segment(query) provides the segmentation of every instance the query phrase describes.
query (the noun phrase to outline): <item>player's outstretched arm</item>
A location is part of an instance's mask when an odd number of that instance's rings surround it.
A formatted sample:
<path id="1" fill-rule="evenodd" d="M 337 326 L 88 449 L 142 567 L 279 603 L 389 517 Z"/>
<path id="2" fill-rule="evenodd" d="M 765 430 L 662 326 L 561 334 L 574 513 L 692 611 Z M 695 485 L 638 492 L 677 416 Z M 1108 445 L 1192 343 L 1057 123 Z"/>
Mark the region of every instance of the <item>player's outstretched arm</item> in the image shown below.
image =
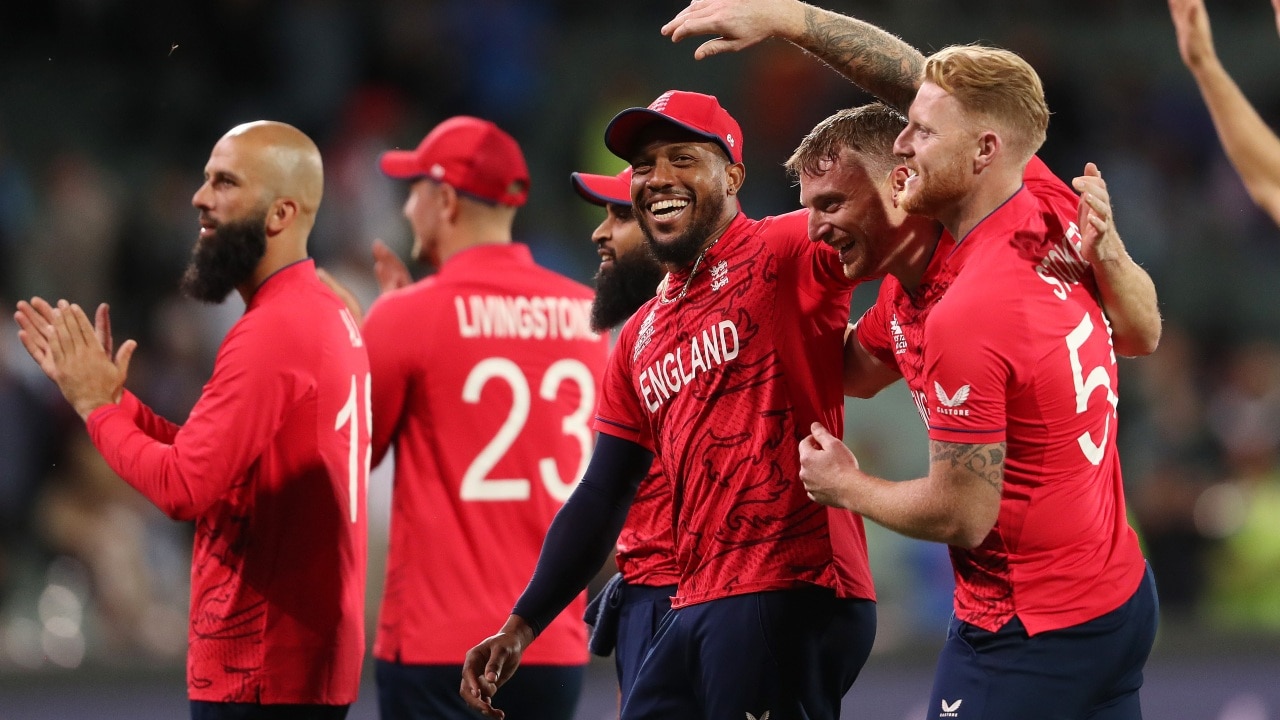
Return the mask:
<path id="1" fill-rule="evenodd" d="M 1241 177 L 1250 197 L 1280 225 L 1280 139 L 1266 124 L 1222 65 L 1215 51 L 1208 15 L 1203 0 L 1168 0 L 1181 57 L 1197 84 L 1208 109 L 1226 154 Z M 1280 32 L 1280 0 L 1271 0 L 1276 12 L 1277 28 Z"/>
<path id="2" fill-rule="evenodd" d="M 924 59 L 921 53 L 897 37 L 869 23 L 793 0 L 694 0 L 660 30 L 675 42 L 693 36 L 716 35 L 696 49 L 695 58 L 700 59 L 724 52 L 739 51 L 769 38 L 784 39 L 814 54 L 848 79 L 905 114 L 921 82 Z"/>
<path id="3" fill-rule="evenodd" d="M 1123 356 L 1134 357 L 1150 354 L 1156 349 L 1162 332 L 1162 322 L 1157 302 L 1157 293 L 1152 279 L 1128 254 L 1115 226 L 1107 187 L 1096 165 L 1088 162 L 1083 175 L 1073 179 L 1072 186 L 1081 194 L 1077 224 L 1081 233 L 1081 253 L 1092 267 L 1101 297 L 1101 302 L 1111 324 L 1115 351 Z"/>
<path id="4" fill-rule="evenodd" d="M 979 546 L 994 527 L 999 511 L 1003 482 L 1005 443 L 981 444 L 962 444 L 930 441 L 931 464 L 928 477 L 897 482 L 874 477 L 860 470 L 853 453 L 819 423 L 813 423 L 810 435 L 800 442 L 801 480 L 811 498 L 821 503 L 855 512 L 891 530 L 910 537 L 968 548 Z"/>

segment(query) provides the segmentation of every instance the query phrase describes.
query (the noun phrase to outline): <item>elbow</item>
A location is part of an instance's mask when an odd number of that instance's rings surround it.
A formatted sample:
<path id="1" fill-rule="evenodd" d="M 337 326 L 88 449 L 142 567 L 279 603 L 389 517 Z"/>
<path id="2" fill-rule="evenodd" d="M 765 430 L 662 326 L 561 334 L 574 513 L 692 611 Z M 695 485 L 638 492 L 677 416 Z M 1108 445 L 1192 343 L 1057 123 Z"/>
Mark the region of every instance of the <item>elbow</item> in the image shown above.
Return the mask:
<path id="1" fill-rule="evenodd" d="M 880 388 L 871 386 L 865 383 L 850 382 L 846 381 L 844 384 L 844 396 L 862 399 L 868 399 L 876 395 Z"/>
<path id="2" fill-rule="evenodd" d="M 1115 340 L 1115 350 L 1119 355 L 1132 358 L 1150 355 L 1157 349 L 1162 335 L 1162 323 L 1157 319 L 1153 326 L 1132 334 L 1132 337 L 1119 338 Z"/>
<path id="3" fill-rule="evenodd" d="M 957 523 L 950 531 L 947 544 L 968 550 L 972 550 L 983 544 L 993 528 L 995 523 L 985 525 L 978 523 Z"/>

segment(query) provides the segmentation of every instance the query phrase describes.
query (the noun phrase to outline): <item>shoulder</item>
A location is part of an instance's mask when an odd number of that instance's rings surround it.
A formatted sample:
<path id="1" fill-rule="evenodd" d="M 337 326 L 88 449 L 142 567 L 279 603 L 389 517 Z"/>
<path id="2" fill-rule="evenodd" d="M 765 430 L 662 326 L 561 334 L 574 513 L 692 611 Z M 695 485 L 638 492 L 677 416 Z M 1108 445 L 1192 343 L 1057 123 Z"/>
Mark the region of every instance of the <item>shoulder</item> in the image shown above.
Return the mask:
<path id="1" fill-rule="evenodd" d="M 780 215 L 770 216 L 757 221 L 752 221 L 747 232 L 756 235 L 762 239 L 767 247 L 777 254 L 786 256 L 810 254 L 818 244 L 809 241 L 808 232 L 809 210 L 801 209 Z"/>

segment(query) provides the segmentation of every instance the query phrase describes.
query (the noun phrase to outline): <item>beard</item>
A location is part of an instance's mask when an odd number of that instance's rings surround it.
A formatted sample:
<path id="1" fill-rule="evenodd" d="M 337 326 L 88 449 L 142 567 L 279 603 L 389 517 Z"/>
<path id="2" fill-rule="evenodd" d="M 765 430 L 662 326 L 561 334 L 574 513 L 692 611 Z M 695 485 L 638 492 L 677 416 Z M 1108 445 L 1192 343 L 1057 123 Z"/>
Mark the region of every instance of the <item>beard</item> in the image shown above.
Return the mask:
<path id="1" fill-rule="evenodd" d="M 903 197 L 902 208 L 908 213 L 937 219 L 940 214 L 944 214 L 947 209 L 954 206 L 955 202 L 964 196 L 967 190 L 964 181 L 964 170 L 961 159 L 957 159 L 939 172 L 931 173 L 926 182 L 917 181 L 918 185 L 915 191 Z"/>
<path id="2" fill-rule="evenodd" d="M 595 277 L 596 287 L 596 296 L 592 304 L 590 324 L 593 331 L 602 332 L 622 323 L 637 311 L 644 303 L 653 298 L 665 272 L 646 247 L 638 247 L 615 257 L 611 268 L 598 270 Z"/>
<path id="3" fill-rule="evenodd" d="M 216 304 L 223 302 L 232 290 L 249 280 L 266 250 L 265 210 L 259 218 L 252 217 L 218 224 L 213 234 L 198 241 L 192 252 L 192 256 L 181 280 L 180 289 L 187 296 L 203 303 Z"/>
<path id="4" fill-rule="evenodd" d="M 646 244 L 653 257 L 660 262 L 683 267 L 692 264 L 700 254 L 702 246 L 709 240 L 722 214 L 724 199 L 714 207 L 705 206 L 700 202 L 694 202 L 695 214 L 685 231 L 672 240 L 664 244 L 656 241 L 648 223 L 649 218 L 646 213 L 637 213 L 637 220 L 645 236 Z"/>

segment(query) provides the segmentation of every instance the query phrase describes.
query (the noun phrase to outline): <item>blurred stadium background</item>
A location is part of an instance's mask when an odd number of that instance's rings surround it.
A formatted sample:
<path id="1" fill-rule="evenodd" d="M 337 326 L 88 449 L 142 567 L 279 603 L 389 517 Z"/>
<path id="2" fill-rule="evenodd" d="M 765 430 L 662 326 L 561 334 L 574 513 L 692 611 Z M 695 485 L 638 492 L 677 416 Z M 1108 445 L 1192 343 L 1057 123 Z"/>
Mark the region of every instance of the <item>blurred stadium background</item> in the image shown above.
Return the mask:
<path id="1" fill-rule="evenodd" d="M 189 204 L 212 143 L 235 123 L 266 117 L 294 123 L 318 141 L 326 161 L 327 187 L 311 253 L 369 303 L 376 293 L 367 253 L 376 237 L 407 253 L 407 227 L 399 213 L 404 188 L 376 173 L 377 152 L 412 145 L 437 121 L 460 112 L 491 118 L 524 144 L 535 183 L 516 230 L 541 261 L 588 282 L 597 262 L 588 236 L 599 217 L 569 189 L 569 171 L 616 172 L 623 165 L 602 148 L 602 128 L 614 113 L 674 87 L 717 94 L 743 126 L 749 174 L 741 202 L 756 217 L 794 209 L 798 196 L 780 166 L 805 131 L 832 111 L 868 98 L 830 71 L 781 43 L 695 63 L 695 40 L 674 46 L 657 31 L 682 5 L 674 2 L 601 3 L 584 0 L 42 0 L 0 3 L 0 305 L 35 295 L 112 305 L 116 336 L 139 339 L 129 387 L 173 420 L 183 419 L 209 373 L 217 343 L 241 310 L 238 297 L 211 309 L 177 297 L 176 285 L 195 237 L 196 214 Z M 1132 253 L 1156 278 L 1167 325 L 1160 349 L 1147 360 L 1122 360 L 1121 442 L 1130 505 L 1157 573 L 1164 619 L 1143 698 L 1148 718 L 1280 720 L 1280 232 L 1254 207 L 1226 161 L 1191 80 L 1179 63 L 1165 4 L 1156 0 L 868 0 L 822 3 L 884 25 L 925 51 L 976 39 L 1016 49 L 1039 68 L 1054 115 L 1043 157 L 1064 178 L 1096 160 L 1110 184 L 1119 226 Z M 8 312 L 0 323 L 0 719 L 186 717 L 183 666 L 190 528 L 168 520 L 104 468 L 77 419 L 21 349 Z M 951 581 L 944 549 L 869 528 L 881 603 L 877 649 L 847 703 L 851 718 L 922 718 L 933 658 L 945 629 Z M 1210 9 L 1223 61 L 1273 126 L 1280 124 L 1280 41 L 1266 0 L 1210 0 Z M 865 465 L 891 478 L 924 473 L 926 440 L 906 391 L 897 386 L 873 401 L 849 401 L 847 439 Z M 390 487 L 385 466 L 374 479 L 369 618 L 376 617 Z M 594 663 L 580 717 L 609 718 L 615 700 L 610 664 Z M 351 717 L 376 717 L 370 684 Z M 855 297 L 855 315 L 875 297 L 869 285 Z"/>

